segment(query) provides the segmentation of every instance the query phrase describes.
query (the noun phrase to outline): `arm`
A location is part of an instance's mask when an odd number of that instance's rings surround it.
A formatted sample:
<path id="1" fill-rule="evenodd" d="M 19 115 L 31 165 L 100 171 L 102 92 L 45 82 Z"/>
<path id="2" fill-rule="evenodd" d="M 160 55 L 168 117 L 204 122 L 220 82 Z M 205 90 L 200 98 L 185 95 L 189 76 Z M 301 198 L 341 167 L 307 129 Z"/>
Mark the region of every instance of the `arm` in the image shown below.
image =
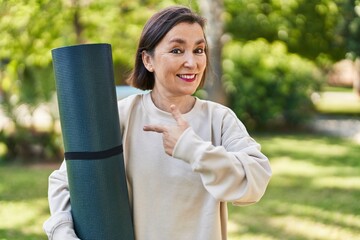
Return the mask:
<path id="1" fill-rule="evenodd" d="M 205 142 L 189 127 L 181 137 L 177 143 L 174 150 L 174 157 L 181 159 L 191 164 L 193 171 L 198 172 L 200 175 L 205 188 L 219 201 L 230 201 L 237 205 L 245 205 L 254 203 L 260 200 L 264 193 L 271 177 L 271 171 L 268 159 L 260 152 L 260 146 L 251 137 L 246 134 L 237 138 L 232 135 L 233 139 L 225 140 L 225 145 L 219 146 L 215 146 L 210 142 Z"/>
<path id="2" fill-rule="evenodd" d="M 220 114 L 214 113 L 215 117 L 222 116 L 221 124 L 221 129 L 212 129 L 219 132 L 221 146 L 215 146 L 210 142 L 206 142 L 198 136 L 183 117 L 175 105 L 171 105 L 171 112 L 178 125 L 173 126 L 155 125 L 144 126 L 144 130 L 157 132 L 163 134 L 163 143 L 165 151 L 167 154 L 191 164 L 193 171 L 198 172 L 200 175 L 205 188 L 219 201 L 231 201 L 236 205 L 245 205 L 257 202 L 263 195 L 269 182 L 272 173 L 269 162 L 266 156 L 261 153 L 259 144 L 252 139 L 247 132 L 243 124 L 237 118 L 234 113 L 229 110 L 224 114 Z"/>
<path id="3" fill-rule="evenodd" d="M 49 177 L 48 197 L 51 216 L 44 224 L 43 227 L 49 239 L 54 240 L 61 240 L 65 239 L 74 240 L 78 240 L 74 230 L 73 222 L 71 213 L 70 198 L 67 175 L 65 160 L 59 169 L 53 172 Z"/>

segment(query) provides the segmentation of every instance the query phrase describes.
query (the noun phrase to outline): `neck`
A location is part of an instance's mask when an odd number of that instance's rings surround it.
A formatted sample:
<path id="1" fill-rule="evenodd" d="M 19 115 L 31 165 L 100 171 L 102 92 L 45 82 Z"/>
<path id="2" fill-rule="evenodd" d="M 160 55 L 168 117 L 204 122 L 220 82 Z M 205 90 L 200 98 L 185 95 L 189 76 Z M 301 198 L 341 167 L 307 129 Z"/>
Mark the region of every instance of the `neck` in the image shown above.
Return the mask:
<path id="1" fill-rule="evenodd" d="M 171 112 L 170 108 L 171 104 L 177 106 L 181 113 L 184 114 L 190 111 L 193 107 L 196 101 L 194 97 L 190 95 L 178 96 L 176 97 L 163 95 L 153 91 L 150 93 L 153 102 L 157 108 L 166 112 Z"/>

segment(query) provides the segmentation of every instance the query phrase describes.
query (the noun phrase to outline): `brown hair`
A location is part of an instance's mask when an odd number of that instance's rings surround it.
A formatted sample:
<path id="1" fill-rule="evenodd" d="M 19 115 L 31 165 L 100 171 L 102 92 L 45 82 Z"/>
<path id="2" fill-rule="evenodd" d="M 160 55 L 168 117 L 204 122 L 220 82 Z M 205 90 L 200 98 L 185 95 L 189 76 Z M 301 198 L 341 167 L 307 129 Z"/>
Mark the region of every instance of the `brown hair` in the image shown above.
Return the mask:
<path id="1" fill-rule="evenodd" d="M 142 60 L 142 52 L 145 51 L 151 55 L 154 53 L 154 50 L 158 44 L 171 29 L 176 25 L 183 22 L 194 23 L 198 23 L 202 28 L 204 30 L 206 20 L 202 17 L 196 14 L 186 7 L 178 6 L 174 6 L 165 9 L 155 14 L 148 20 L 143 29 L 139 42 L 136 54 L 134 68 L 127 80 L 127 82 L 134 87 L 144 90 L 148 90 L 153 89 L 155 82 L 154 74 L 146 69 Z M 200 87 L 204 86 L 206 68 L 200 83 Z M 206 46 L 205 53 L 208 56 L 208 49 Z M 208 58 L 207 59 L 207 66 L 208 64 Z"/>

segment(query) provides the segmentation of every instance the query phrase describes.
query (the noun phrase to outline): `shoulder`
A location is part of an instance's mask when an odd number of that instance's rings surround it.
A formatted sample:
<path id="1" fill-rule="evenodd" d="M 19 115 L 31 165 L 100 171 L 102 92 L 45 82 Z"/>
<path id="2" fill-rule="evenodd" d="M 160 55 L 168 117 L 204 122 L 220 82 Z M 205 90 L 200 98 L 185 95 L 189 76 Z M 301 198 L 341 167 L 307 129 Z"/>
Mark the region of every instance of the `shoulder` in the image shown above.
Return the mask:
<path id="1" fill-rule="evenodd" d="M 138 105 L 141 101 L 143 97 L 144 94 L 147 94 L 145 93 L 137 93 L 139 94 L 134 94 L 122 99 L 118 101 L 118 110 L 120 119 L 124 119 L 128 117 L 126 116 L 131 113 L 132 109 Z"/>
<path id="2" fill-rule="evenodd" d="M 224 130 L 230 127 L 236 127 L 240 129 L 243 131 L 247 132 L 245 126 L 237 116 L 233 110 L 228 107 L 218 103 L 211 101 L 207 100 L 197 99 L 202 110 L 204 112 L 211 118 L 213 123 L 220 124 Z"/>
<path id="3" fill-rule="evenodd" d="M 118 106 L 124 108 L 125 108 L 132 105 L 134 103 L 140 101 L 141 97 L 142 99 L 143 93 L 137 93 L 139 94 L 134 94 L 126 97 L 120 100 L 118 100 Z"/>
<path id="4" fill-rule="evenodd" d="M 237 119 L 237 117 L 235 113 L 228 107 L 218 103 L 212 101 L 206 100 L 201 99 L 197 98 L 198 103 L 202 110 L 207 112 L 214 117 L 222 117 L 229 116 L 233 118 Z"/>

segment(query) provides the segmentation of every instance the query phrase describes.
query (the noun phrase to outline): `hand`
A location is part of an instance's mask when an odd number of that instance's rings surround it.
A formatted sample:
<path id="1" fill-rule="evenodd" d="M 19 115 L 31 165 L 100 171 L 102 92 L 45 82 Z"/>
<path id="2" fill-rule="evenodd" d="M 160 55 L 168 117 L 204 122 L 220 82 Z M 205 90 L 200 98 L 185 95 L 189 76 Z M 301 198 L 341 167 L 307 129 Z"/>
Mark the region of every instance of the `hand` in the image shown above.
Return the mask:
<path id="1" fill-rule="evenodd" d="M 151 131 L 159 133 L 162 133 L 163 139 L 163 143 L 165 151 L 168 155 L 172 156 L 174 148 L 179 138 L 182 134 L 189 126 L 188 122 L 182 117 L 181 113 L 177 107 L 175 105 L 171 105 L 170 107 L 172 116 L 176 121 L 177 125 L 173 126 L 163 125 L 147 125 L 143 127 L 144 132 L 145 131 Z"/>

